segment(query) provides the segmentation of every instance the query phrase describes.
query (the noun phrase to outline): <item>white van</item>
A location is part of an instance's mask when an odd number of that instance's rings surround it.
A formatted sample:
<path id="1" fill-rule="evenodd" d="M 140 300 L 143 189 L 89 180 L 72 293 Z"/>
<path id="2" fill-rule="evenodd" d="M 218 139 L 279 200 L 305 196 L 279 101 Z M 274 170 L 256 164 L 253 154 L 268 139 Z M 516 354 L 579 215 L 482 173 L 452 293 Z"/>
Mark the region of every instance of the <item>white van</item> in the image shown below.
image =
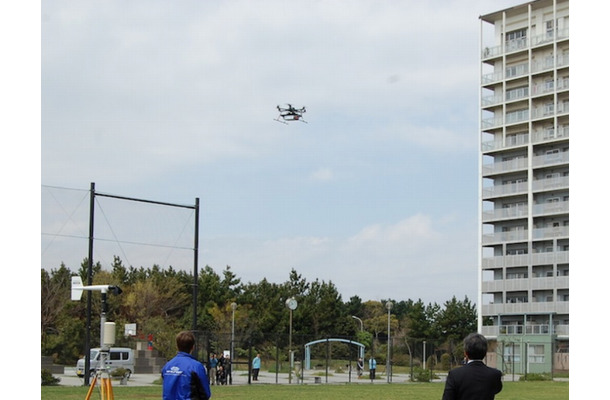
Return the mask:
<path id="1" fill-rule="evenodd" d="M 109 355 L 107 358 L 107 364 L 110 373 L 117 368 L 123 368 L 127 371 L 125 377 L 129 377 L 134 370 L 134 351 L 130 348 L 115 347 L 110 349 Z M 99 365 L 100 368 L 100 348 L 92 348 L 90 351 L 90 375 L 94 374 Z M 83 357 L 77 361 L 76 368 L 76 373 L 79 377 L 83 377 L 85 372 L 85 358 Z"/>

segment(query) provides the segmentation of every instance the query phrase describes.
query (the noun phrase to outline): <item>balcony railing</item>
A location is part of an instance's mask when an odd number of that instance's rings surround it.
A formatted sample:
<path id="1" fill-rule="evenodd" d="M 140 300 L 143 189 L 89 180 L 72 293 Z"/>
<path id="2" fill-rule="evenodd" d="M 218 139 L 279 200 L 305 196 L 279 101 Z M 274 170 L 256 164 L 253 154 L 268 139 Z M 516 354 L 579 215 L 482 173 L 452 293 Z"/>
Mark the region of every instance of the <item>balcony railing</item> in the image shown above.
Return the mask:
<path id="1" fill-rule="evenodd" d="M 544 215 L 569 213 L 569 201 L 562 201 L 560 202 L 546 203 L 534 205 L 533 210 L 533 216 L 542 216 Z"/>
<path id="2" fill-rule="evenodd" d="M 482 244 L 487 244 L 504 242 L 515 241 L 526 241 L 528 238 L 528 234 L 527 230 L 514 230 L 516 231 L 500 232 L 488 234 L 483 234 L 482 239 Z"/>
<path id="3" fill-rule="evenodd" d="M 558 226 L 560 227 L 555 227 L 539 228 L 533 229 L 532 233 L 532 237 L 534 240 L 547 239 L 558 238 L 565 237 L 565 238 L 569 237 L 569 226 Z"/>
<path id="4" fill-rule="evenodd" d="M 489 199 L 495 197 L 513 195 L 522 194 L 527 193 L 528 187 L 528 182 L 520 182 L 516 183 L 486 187 L 482 189 L 482 195 L 483 199 Z"/>
<path id="5" fill-rule="evenodd" d="M 482 293 L 512 292 L 517 291 L 542 290 L 550 290 L 558 288 L 565 289 L 569 288 L 569 277 L 565 276 L 561 276 L 557 277 L 538 277 L 514 279 L 500 279 L 482 282 Z"/>
<path id="6" fill-rule="evenodd" d="M 491 337 L 497 337 L 501 335 L 517 335 L 530 334 L 535 335 L 537 334 L 542 335 L 546 335 L 550 333 L 560 336 L 569 336 L 569 325 L 563 324 L 554 325 L 552 326 L 546 324 L 544 325 L 503 325 L 483 326 L 481 332 L 484 336 Z"/>
<path id="7" fill-rule="evenodd" d="M 513 207 L 511 208 L 506 208 L 498 209 L 483 211 L 482 216 L 483 222 L 490 221 L 505 219 L 519 218 L 523 218 L 527 217 L 528 213 L 527 207 Z"/>
<path id="8" fill-rule="evenodd" d="M 533 137 L 532 139 L 533 143 L 538 143 L 560 139 L 569 138 L 569 125 L 563 125 L 553 129 L 544 129 L 538 130 L 533 133 Z"/>
<path id="9" fill-rule="evenodd" d="M 560 264 L 565 264 L 569 262 L 569 251 L 557 251 L 553 252 L 549 252 L 529 254 L 507 255 L 482 258 L 482 269 L 496 269 L 506 267 L 515 267 L 533 265 Z"/>
<path id="10" fill-rule="evenodd" d="M 532 157 L 532 164 L 534 168 L 539 167 L 545 167 L 554 165 L 565 164 L 569 163 L 569 151 L 565 151 L 563 152 L 551 153 Z"/>
<path id="11" fill-rule="evenodd" d="M 532 187 L 533 191 L 555 190 L 558 189 L 567 188 L 569 185 L 569 176 L 563 176 L 559 177 L 536 180 L 532 183 Z M 552 204 L 545 204 L 544 206 L 552 207 Z M 555 204 L 556 208 L 559 205 Z"/>
<path id="12" fill-rule="evenodd" d="M 505 314 L 515 314 L 538 313 L 548 313 L 569 314 L 569 301 L 555 301 L 553 302 L 534 302 L 512 303 L 506 303 L 482 305 L 482 316 Z"/>
<path id="13" fill-rule="evenodd" d="M 522 170 L 527 168 L 528 164 L 528 158 L 517 158 L 510 160 L 490 164 L 482 165 L 482 172 L 484 176 L 486 175 L 502 173 L 517 171 Z"/>
<path id="14" fill-rule="evenodd" d="M 508 148 L 518 146 L 523 146 L 529 144 L 529 134 L 525 133 L 517 136 L 514 135 L 506 137 L 505 140 L 493 140 L 482 142 L 481 146 L 483 151 L 490 151 Z"/>
<path id="15" fill-rule="evenodd" d="M 555 40 L 564 40 L 569 38 L 569 28 L 565 28 L 554 31 L 545 32 L 544 34 L 531 36 L 530 38 L 526 37 L 522 37 L 517 39 L 506 41 L 504 44 L 504 49 L 502 45 L 494 46 L 489 46 L 482 49 L 481 55 L 482 59 L 488 59 L 501 56 L 505 52 L 511 52 L 525 49 L 529 46 L 537 46 L 551 43 Z"/>

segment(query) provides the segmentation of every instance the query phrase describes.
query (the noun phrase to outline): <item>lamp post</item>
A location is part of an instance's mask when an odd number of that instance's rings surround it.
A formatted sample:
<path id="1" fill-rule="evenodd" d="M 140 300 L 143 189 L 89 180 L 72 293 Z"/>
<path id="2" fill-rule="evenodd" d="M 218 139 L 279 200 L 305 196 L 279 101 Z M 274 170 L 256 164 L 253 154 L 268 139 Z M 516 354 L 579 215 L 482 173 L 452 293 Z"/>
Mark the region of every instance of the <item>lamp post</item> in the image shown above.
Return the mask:
<path id="1" fill-rule="evenodd" d="M 231 303 L 232 315 L 232 320 L 231 337 L 231 341 L 230 352 L 231 362 L 233 362 L 235 358 L 234 357 L 234 345 L 235 325 L 235 311 L 238 305 L 234 302 Z"/>
<path id="2" fill-rule="evenodd" d="M 426 342 L 424 339 L 423 344 L 423 368 L 425 371 L 426 367 Z"/>
<path id="3" fill-rule="evenodd" d="M 289 339 L 289 384 L 291 384 L 292 378 L 293 359 L 292 346 L 292 318 L 293 312 L 297 307 L 297 301 L 292 297 L 286 300 L 286 305 L 288 309 L 289 307 L 290 312 L 290 316 Z"/>
<path id="4" fill-rule="evenodd" d="M 360 332 L 362 332 L 364 331 L 363 326 L 363 322 L 359 317 L 355 316 L 352 315 L 352 317 L 360 322 Z M 364 360 L 364 347 L 361 347 L 359 350 L 359 357 L 363 358 Z M 359 340 L 363 340 L 363 339 L 362 335 L 359 339 Z"/>
<path id="5" fill-rule="evenodd" d="M 386 303 L 386 307 L 388 311 L 388 333 L 387 354 L 386 367 L 387 383 L 390 383 L 391 379 L 391 364 L 390 360 L 391 354 L 391 333 L 390 316 L 390 312 L 393 306 L 393 304 L 390 300 Z"/>
<path id="6" fill-rule="evenodd" d="M 363 322 L 360 318 L 356 316 L 353 316 L 351 317 L 359 321 L 360 323 L 360 331 L 363 332 Z"/>

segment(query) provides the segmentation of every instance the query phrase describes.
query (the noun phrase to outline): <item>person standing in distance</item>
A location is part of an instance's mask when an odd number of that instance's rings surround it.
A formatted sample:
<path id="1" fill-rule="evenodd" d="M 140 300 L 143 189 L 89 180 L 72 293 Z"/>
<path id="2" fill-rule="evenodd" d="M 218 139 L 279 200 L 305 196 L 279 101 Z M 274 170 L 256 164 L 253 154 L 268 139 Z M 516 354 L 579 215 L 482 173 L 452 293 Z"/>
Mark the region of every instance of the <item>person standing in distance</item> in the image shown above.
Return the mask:
<path id="1" fill-rule="evenodd" d="M 364 368 L 364 363 L 362 358 L 358 358 L 357 365 L 357 373 L 359 379 L 362 376 Z"/>
<path id="2" fill-rule="evenodd" d="M 375 358 L 373 357 L 372 356 L 369 360 L 369 373 L 371 381 L 372 381 L 376 379 L 376 367 L 377 363 Z"/>
<path id="3" fill-rule="evenodd" d="M 261 363 L 260 354 L 257 353 L 256 357 L 253 359 L 252 364 L 253 380 L 256 381 L 258 380 L 259 370 L 260 372 Z"/>
<path id="4" fill-rule="evenodd" d="M 466 358 L 466 363 L 461 367 L 450 370 L 445 385 L 442 400 L 493 400 L 496 394 L 502 390 L 502 372 L 494 368 L 486 366 L 483 361 L 487 353 L 487 341 L 483 335 L 476 333 L 471 333 L 464 340 L 464 351 Z"/>
<path id="5" fill-rule="evenodd" d="M 195 344 L 195 338 L 193 333 L 189 331 L 181 331 L 176 337 L 176 342 L 178 351 L 175 357 L 165 364 L 161 372 L 163 383 L 163 392 L 162 396 L 163 400 L 180 400 L 184 399 L 199 400 L 207 400 L 211 398 L 211 392 L 205 367 L 191 355 Z"/>
<path id="6" fill-rule="evenodd" d="M 209 359 L 208 364 L 209 372 L 209 376 L 211 381 L 211 385 L 213 385 L 216 383 L 216 379 L 218 362 L 219 362 L 217 358 L 215 353 L 212 353 Z"/>

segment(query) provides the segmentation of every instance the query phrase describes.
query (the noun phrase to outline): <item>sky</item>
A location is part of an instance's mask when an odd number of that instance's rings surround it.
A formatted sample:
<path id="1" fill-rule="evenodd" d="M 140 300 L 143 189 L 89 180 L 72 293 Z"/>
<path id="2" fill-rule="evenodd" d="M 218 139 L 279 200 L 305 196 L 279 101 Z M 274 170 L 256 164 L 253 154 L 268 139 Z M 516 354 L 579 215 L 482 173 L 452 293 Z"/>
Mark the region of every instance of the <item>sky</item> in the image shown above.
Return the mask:
<path id="1" fill-rule="evenodd" d="M 309 281 L 333 282 L 345 302 L 356 295 L 365 300 L 420 300 L 442 304 L 452 298 L 477 300 L 478 172 L 479 16 L 519 4 L 524 1 L 445 0 L 434 2 L 410 1 L 256 1 L 63 1 L 41 2 L 40 148 L 41 216 L 41 267 L 56 268 L 63 262 L 75 272 L 87 253 L 90 183 L 101 193 L 186 205 L 200 201 L 199 268 L 210 266 L 219 274 L 228 266 L 245 283 L 266 280 L 278 283 L 287 281 L 292 268 Z M 115 254 L 128 266 L 192 268 L 193 210 L 98 198 L 96 205 L 94 259 L 107 268 Z M 307 107 L 303 122 L 278 123 L 276 106 L 288 104 Z"/>

